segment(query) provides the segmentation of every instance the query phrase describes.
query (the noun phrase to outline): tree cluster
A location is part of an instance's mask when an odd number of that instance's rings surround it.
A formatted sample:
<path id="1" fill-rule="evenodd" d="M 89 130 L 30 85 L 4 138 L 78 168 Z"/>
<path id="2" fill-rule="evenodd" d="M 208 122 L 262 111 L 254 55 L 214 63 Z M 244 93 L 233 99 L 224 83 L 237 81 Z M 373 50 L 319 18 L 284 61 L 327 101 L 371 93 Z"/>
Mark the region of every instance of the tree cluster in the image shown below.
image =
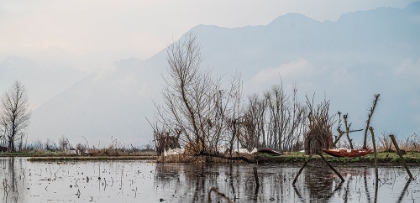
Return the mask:
<path id="1" fill-rule="evenodd" d="M 299 103 L 297 97 L 297 87 L 293 88 L 293 96 L 286 95 L 282 85 L 274 85 L 262 95 L 256 94 L 250 96 L 244 101 L 242 93 L 242 83 L 239 74 L 234 75 L 228 86 L 224 88 L 220 79 L 214 79 L 210 73 L 201 67 L 202 60 L 199 47 L 194 35 L 188 35 L 185 40 L 174 43 L 167 48 L 168 73 L 164 78 L 166 84 L 163 91 L 164 103 L 157 106 L 156 122 L 152 126 L 154 130 L 154 137 L 156 148 L 162 150 L 170 144 L 164 142 L 170 140 L 172 144 L 175 137 L 185 148 L 186 152 L 193 154 L 208 154 L 227 153 L 231 155 L 234 148 L 239 146 L 250 149 L 267 147 L 278 150 L 289 151 L 303 148 L 303 132 L 305 131 L 308 111 L 304 104 Z"/>

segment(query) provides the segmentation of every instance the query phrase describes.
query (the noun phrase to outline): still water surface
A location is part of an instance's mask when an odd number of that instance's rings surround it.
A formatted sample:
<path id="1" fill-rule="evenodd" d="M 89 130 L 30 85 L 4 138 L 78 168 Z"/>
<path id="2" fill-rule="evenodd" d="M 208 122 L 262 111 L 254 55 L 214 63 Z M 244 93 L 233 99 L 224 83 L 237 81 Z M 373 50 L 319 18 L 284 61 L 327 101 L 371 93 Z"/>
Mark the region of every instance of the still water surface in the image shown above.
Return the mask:
<path id="1" fill-rule="evenodd" d="M 302 173 L 295 187 L 291 185 L 300 165 L 278 164 L 258 165 L 258 172 L 260 187 L 256 187 L 253 169 L 255 165 L 243 164 L 158 164 L 145 161 L 51 162 L 30 162 L 25 158 L 0 158 L 0 202 L 113 202 L 208 202 L 208 194 L 211 187 L 217 187 L 219 191 L 236 202 L 367 202 L 420 202 L 420 189 L 418 180 L 407 182 L 408 176 L 403 167 L 379 167 L 379 178 L 378 191 L 375 196 L 374 168 L 364 167 L 336 167 L 343 176 L 346 181 L 340 185 L 340 179 L 328 168 L 321 163 L 310 163 Z M 213 192 L 210 197 L 213 202 L 228 202 L 219 195 Z M 411 171 L 416 177 L 420 172 L 420 167 L 411 167 Z"/>

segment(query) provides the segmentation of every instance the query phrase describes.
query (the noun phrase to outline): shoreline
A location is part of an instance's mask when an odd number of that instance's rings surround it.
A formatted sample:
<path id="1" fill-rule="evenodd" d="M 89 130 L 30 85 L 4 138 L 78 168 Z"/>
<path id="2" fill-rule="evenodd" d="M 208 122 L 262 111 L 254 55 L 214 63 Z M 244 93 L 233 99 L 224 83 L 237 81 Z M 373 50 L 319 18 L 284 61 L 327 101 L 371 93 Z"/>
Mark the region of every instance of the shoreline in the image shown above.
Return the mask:
<path id="1" fill-rule="evenodd" d="M 187 161 L 180 159 L 161 161 L 158 156 L 58 156 L 54 157 L 28 157 L 28 161 L 38 162 L 49 161 L 108 161 L 129 160 L 136 161 L 134 160 L 150 161 L 158 163 L 220 163 L 231 163 L 229 162 L 248 164 L 303 164 L 306 160 L 307 156 L 298 156 L 300 157 L 292 156 L 268 157 L 256 157 L 252 159 L 248 163 L 241 161 L 234 161 L 219 159 L 213 159 L 210 161 Z M 373 157 L 344 158 L 330 157 L 326 157 L 327 161 L 331 164 L 335 166 L 365 166 L 369 167 L 374 165 Z M 400 159 L 390 158 L 381 158 L 377 160 L 377 166 L 403 166 Z M 407 165 L 412 166 L 420 166 L 420 158 L 415 158 L 405 157 L 405 161 Z M 308 164 L 323 164 L 323 163 L 320 157 L 313 157 Z M 194 157 L 193 160 L 200 160 L 204 157 Z"/>
<path id="2" fill-rule="evenodd" d="M 185 155 L 174 155 L 165 157 L 159 156 L 152 152 L 148 152 L 132 154 L 118 154 L 114 155 L 98 154 L 73 155 L 58 153 L 47 153 L 37 152 L 35 153 L 0 153 L 0 157 L 27 157 L 29 161 L 39 162 L 44 161 L 105 161 L 128 160 L 138 160 L 151 161 L 159 163 L 228 163 L 232 162 L 237 163 L 262 164 L 270 163 L 275 164 L 285 164 L 289 163 L 296 164 L 304 163 L 309 156 L 302 153 L 293 152 L 278 156 L 272 156 L 265 154 L 242 154 L 233 157 L 235 160 L 229 160 L 229 157 L 225 157 L 217 156 L 215 157 L 204 155 L 189 156 Z M 363 157 L 346 158 L 344 157 L 334 157 L 327 155 L 324 156 L 331 165 L 349 165 L 372 166 L 374 165 L 374 158 L 373 154 L 369 154 Z M 377 164 L 380 166 L 397 166 L 402 165 L 400 157 L 394 153 L 386 152 L 381 152 L 377 154 Z M 420 152 L 408 152 L 403 157 L 408 166 L 420 166 Z M 320 156 L 314 155 L 308 164 L 322 162 Z"/>

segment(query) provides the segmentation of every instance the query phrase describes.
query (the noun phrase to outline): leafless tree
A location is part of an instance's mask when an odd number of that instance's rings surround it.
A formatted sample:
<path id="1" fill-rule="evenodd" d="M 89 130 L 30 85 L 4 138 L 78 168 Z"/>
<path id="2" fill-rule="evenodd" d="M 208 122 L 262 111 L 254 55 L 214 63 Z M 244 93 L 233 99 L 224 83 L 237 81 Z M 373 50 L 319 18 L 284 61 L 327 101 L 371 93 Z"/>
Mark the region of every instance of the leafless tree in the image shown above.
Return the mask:
<path id="1" fill-rule="evenodd" d="M 221 79 L 214 80 L 209 72 L 201 68 L 201 60 L 200 49 L 196 42 L 195 36 L 191 34 L 184 39 L 169 46 L 167 50 L 168 74 L 163 77 L 166 83 L 163 91 L 164 105 L 155 105 L 157 110 L 156 117 L 156 123 L 151 125 L 154 131 L 156 149 L 162 151 L 162 146 L 167 146 L 159 142 L 172 136 L 180 141 L 188 153 L 197 154 L 214 154 L 219 152 L 218 147 L 224 144 L 229 149 L 231 156 L 236 140 L 236 147 L 242 146 L 248 149 L 266 147 L 288 151 L 302 147 L 303 139 L 302 135 L 306 130 L 306 117 L 307 111 L 306 106 L 299 103 L 297 97 L 297 88 L 293 88 L 293 97 L 286 96 L 282 85 L 275 85 L 261 97 L 257 93 L 249 97 L 246 104 L 242 106 L 242 82 L 239 75 L 235 75 L 227 88 L 222 88 Z"/>
<path id="2" fill-rule="evenodd" d="M 297 87 L 293 87 L 293 93 L 292 97 L 286 94 L 282 85 L 273 85 L 264 95 L 264 99 L 258 102 L 260 107 L 267 108 L 260 113 L 263 113 L 256 119 L 262 121 L 266 120 L 267 122 L 259 125 L 261 129 L 265 128 L 267 132 L 263 131 L 263 146 L 267 145 L 269 147 L 277 150 L 288 151 L 297 148 L 302 141 L 302 133 L 305 127 L 307 108 L 297 100 Z M 268 137 L 265 139 L 265 134 Z M 264 114 L 266 110 L 266 114 Z"/>
<path id="3" fill-rule="evenodd" d="M 273 85 L 270 91 L 266 91 L 265 97 L 267 100 L 268 107 L 270 114 L 269 120 L 270 126 L 269 132 L 271 136 L 272 143 L 270 143 L 272 148 L 277 149 L 277 150 L 281 148 L 284 134 L 286 130 L 286 126 L 288 125 L 290 120 L 288 113 L 288 99 L 283 89 L 282 85 Z"/>
<path id="4" fill-rule="evenodd" d="M 43 149 L 43 144 L 41 140 L 40 139 L 36 139 L 38 140 L 33 141 L 29 148 L 32 150 L 37 151 L 42 151 Z"/>
<path id="5" fill-rule="evenodd" d="M 267 101 L 265 98 L 261 98 L 258 94 L 254 94 L 248 97 L 248 103 L 244 114 L 243 121 L 243 125 L 245 132 L 240 145 L 247 146 L 247 148 L 260 147 L 267 147 L 266 124 L 266 113 Z"/>
<path id="6" fill-rule="evenodd" d="M 68 137 L 67 139 L 64 135 L 59 139 L 58 144 L 58 149 L 62 151 L 67 151 L 69 148 L 69 142 Z"/>
<path id="7" fill-rule="evenodd" d="M 52 139 L 48 138 L 47 138 L 44 144 L 44 149 L 48 151 L 53 151 L 57 150 L 57 148 L 56 144 Z"/>
<path id="8" fill-rule="evenodd" d="M 329 143 L 327 142 L 332 136 L 332 126 L 335 122 L 334 117 L 329 115 L 329 107 L 330 103 L 325 99 L 319 104 L 315 106 L 313 97 L 311 101 L 307 96 L 307 105 L 309 110 L 308 119 L 309 121 L 307 131 L 305 134 L 305 153 L 310 154 L 317 154 L 321 153 L 322 148 L 328 148 Z"/>
<path id="9" fill-rule="evenodd" d="M 4 94 L 2 98 L 2 105 L 0 121 L 1 132 L 3 132 L 3 136 L 7 142 L 9 151 L 15 151 L 15 141 L 16 141 L 22 138 L 22 136 L 18 136 L 23 133 L 29 123 L 30 116 L 30 112 L 28 110 L 28 98 L 26 88 L 19 81 L 15 81 L 10 89 L 6 92 Z"/>
<path id="10" fill-rule="evenodd" d="M 379 100 L 380 94 L 376 94 L 375 93 L 374 98 L 373 104 L 369 111 L 368 118 L 366 122 L 366 126 L 364 134 L 364 138 L 363 149 L 367 149 L 367 132 L 369 127 L 371 127 L 370 124 L 371 119 L 375 110 L 377 103 Z"/>
<path id="11" fill-rule="evenodd" d="M 229 88 L 230 92 L 228 94 L 229 99 L 226 102 L 232 106 L 226 107 L 224 111 L 227 117 L 225 118 L 227 122 L 227 126 L 231 133 L 228 137 L 230 136 L 229 145 L 229 151 L 231 158 L 234 145 L 234 141 L 237 140 L 237 146 L 239 146 L 240 136 L 243 132 L 240 127 L 244 125 L 243 120 L 243 116 L 241 113 L 242 85 L 242 81 L 240 75 L 236 74 L 233 78 L 231 83 L 231 87 Z"/>
<path id="12" fill-rule="evenodd" d="M 28 135 L 23 132 L 22 131 L 19 135 L 20 137 L 18 143 L 18 150 L 21 151 L 26 150 L 27 136 Z"/>
<path id="13" fill-rule="evenodd" d="M 297 93 L 298 89 L 295 85 L 293 89 L 292 105 L 288 111 L 288 122 L 285 128 L 286 130 L 284 134 L 283 149 L 289 151 L 296 150 L 303 146 L 302 144 L 302 139 L 304 132 L 306 129 L 307 108 L 297 100 Z"/>
<path id="14" fill-rule="evenodd" d="M 261 98 L 258 94 L 254 94 L 248 97 L 247 103 L 241 120 L 241 135 L 240 142 L 242 146 L 249 149 L 254 147 L 261 148 L 267 147 L 279 150 L 286 151 L 297 150 L 303 148 L 303 135 L 307 127 L 307 117 L 307 107 L 299 102 L 297 98 L 297 87 L 293 87 L 293 93 L 292 97 L 288 96 L 284 91 L 282 85 L 274 85 L 268 90 L 264 94 Z"/>
<path id="15" fill-rule="evenodd" d="M 155 136 L 162 133 L 173 132 L 178 128 L 182 133 L 179 138 L 185 145 L 191 153 L 196 154 L 217 153 L 218 149 L 222 141 L 231 142 L 235 141 L 236 131 L 231 129 L 238 127 L 236 122 L 240 117 L 239 112 L 241 92 L 241 84 L 239 76 L 235 76 L 230 85 L 226 88 L 222 88 L 222 84 L 221 79 L 214 80 L 209 71 L 205 70 L 201 67 L 201 57 L 200 48 L 196 41 L 196 37 L 192 34 L 188 34 L 184 40 L 174 43 L 167 48 L 168 74 L 163 77 L 166 83 L 163 92 L 164 104 L 160 106 L 156 105 L 157 110 L 156 119 L 157 124 L 153 125 Z"/>

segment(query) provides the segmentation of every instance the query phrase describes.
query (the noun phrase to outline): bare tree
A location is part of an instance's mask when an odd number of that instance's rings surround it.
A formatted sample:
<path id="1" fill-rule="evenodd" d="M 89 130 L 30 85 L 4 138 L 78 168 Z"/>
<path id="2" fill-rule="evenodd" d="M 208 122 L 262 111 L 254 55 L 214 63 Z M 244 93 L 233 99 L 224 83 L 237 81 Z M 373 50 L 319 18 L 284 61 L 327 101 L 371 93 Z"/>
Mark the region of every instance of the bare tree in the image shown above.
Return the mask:
<path id="1" fill-rule="evenodd" d="M 380 94 L 376 94 L 375 93 L 374 98 L 373 104 L 369 112 L 367 121 L 366 122 L 366 126 L 364 134 L 364 138 L 363 149 L 367 149 L 367 132 L 369 127 L 371 127 L 370 124 L 371 119 L 375 110 L 377 103 L 379 100 Z"/>
<path id="2" fill-rule="evenodd" d="M 179 139 L 188 154 L 217 154 L 222 143 L 229 148 L 231 157 L 234 144 L 250 149 L 257 147 L 269 147 L 282 150 L 289 150 L 296 149 L 302 146 L 302 135 L 306 128 L 306 121 L 307 110 L 304 105 L 300 104 L 297 99 L 297 88 L 293 88 L 293 97 L 288 97 L 284 91 L 282 85 L 275 85 L 261 97 L 256 94 L 248 97 L 247 104 L 242 105 L 242 82 L 239 75 L 235 75 L 229 87 L 223 89 L 221 79 L 214 80 L 209 72 L 201 69 L 201 54 L 194 35 L 190 34 L 183 39 L 171 45 L 167 48 L 168 74 L 163 77 L 166 83 L 163 92 L 164 104 L 156 105 L 156 122 L 151 125 L 154 131 L 155 144 L 157 151 L 162 151 L 168 137 Z"/>
<path id="3" fill-rule="evenodd" d="M 266 124 L 266 118 L 267 110 L 266 112 L 267 104 L 267 100 L 263 97 L 262 99 L 258 94 L 254 94 L 248 97 L 248 104 L 245 111 L 244 116 L 243 122 L 246 134 L 244 134 L 241 144 L 244 145 L 251 145 L 246 148 L 253 147 L 267 147 Z"/>
<path id="4" fill-rule="evenodd" d="M 69 146 L 69 141 L 63 134 L 62 137 L 59 139 L 58 144 L 58 149 L 62 151 L 66 151 L 65 152 L 68 150 Z"/>
<path id="5" fill-rule="evenodd" d="M 0 121 L 1 132 L 3 132 L 3 136 L 6 140 L 8 144 L 8 151 L 15 151 L 15 141 L 16 141 L 22 138 L 22 136 L 18 136 L 23 133 L 29 123 L 30 116 L 30 112 L 28 110 L 28 98 L 26 88 L 19 81 L 15 81 L 11 88 L 3 95 L 2 99 L 2 105 Z"/>
<path id="6" fill-rule="evenodd" d="M 52 139 L 48 138 L 47 138 L 44 144 L 44 149 L 48 151 L 55 151 L 57 150 L 57 146 L 55 142 Z"/>
<path id="7" fill-rule="evenodd" d="M 283 89 L 283 85 L 273 85 L 270 91 L 266 92 L 265 96 L 267 100 L 268 107 L 270 114 L 270 121 L 271 127 L 269 132 L 272 136 L 272 142 L 271 144 L 272 148 L 279 150 L 282 146 L 284 144 L 282 143 L 286 129 L 286 126 L 289 125 L 290 119 L 290 115 L 288 112 L 288 99 Z"/>
<path id="8" fill-rule="evenodd" d="M 334 120 L 334 116 L 329 116 L 329 107 L 330 103 L 325 99 L 319 104 L 315 106 L 313 97 L 311 101 L 307 96 L 307 105 L 309 110 L 308 119 L 309 121 L 306 134 L 305 135 L 305 141 L 304 145 L 306 154 L 318 154 L 322 152 L 322 148 L 328 148 L 329 143 L 328 141 L 332 136 L 332 126 L 335 122 Z"/>
<path id="9" fill-rule="evenodd" d="M 283 143 L 283 150 L 286 150 L 291 151 L 295 149 L 299 149 L 299 147 L 302 147 L 301 142 L 301 138 L 300 138 L 304 131 L 306 125 L 305 124 L 306 120 L 307 110 L 304 105 L 297 101 L 297 90 L 298 90 L 296 86 L 294 86 L 293 91 L 293 99 L 292 103 L 293 105 L 288 112 L 290 121 L 286 127 L 285 137 Z"/>

